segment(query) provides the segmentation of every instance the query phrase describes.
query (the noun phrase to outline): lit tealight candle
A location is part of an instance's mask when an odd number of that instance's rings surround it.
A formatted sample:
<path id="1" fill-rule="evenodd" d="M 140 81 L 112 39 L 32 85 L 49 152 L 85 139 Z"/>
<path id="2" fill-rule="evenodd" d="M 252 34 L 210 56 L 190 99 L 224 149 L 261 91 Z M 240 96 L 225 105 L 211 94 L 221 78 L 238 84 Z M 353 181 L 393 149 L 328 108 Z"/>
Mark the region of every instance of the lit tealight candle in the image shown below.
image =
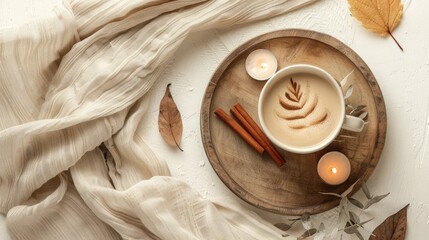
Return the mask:
<path id="1" fill-rule="evenodd" d="M 269 50 L 263 49 L 257 49 L 249 54 L 245 61 L 245 65 L 247 73 L 253 78 L 257 80 L 266 80 L 272 76 L 276 72 L 278 64 L 275 56 Z"/>
<path id="2" fill-rule="evenodd" d="M 339 152 L 329 152 L 322 156 L 318 163 L 317 169 L 318 173 L 322 180 L 328 184 L 333 185 L 338 185 L 346 181 L 350 174 L 351 170 L 351 166 L 349 161 L 347 157 L 343 154 Z"/>

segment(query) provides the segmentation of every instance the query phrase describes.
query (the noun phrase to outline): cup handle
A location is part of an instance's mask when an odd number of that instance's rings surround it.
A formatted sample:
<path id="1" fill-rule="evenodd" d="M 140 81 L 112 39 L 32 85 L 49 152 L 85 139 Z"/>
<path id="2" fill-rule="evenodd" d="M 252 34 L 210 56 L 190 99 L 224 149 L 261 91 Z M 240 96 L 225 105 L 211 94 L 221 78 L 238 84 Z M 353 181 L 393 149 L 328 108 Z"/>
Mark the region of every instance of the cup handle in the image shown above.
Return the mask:
<path id="1" fill-rule="evenodd" d="M 352 131 L 355 132 L 360 132 L 363 130 L 364 126 L 364 121 L 361 119 L 360 118 L 348 115 L 346 115 L 345 118 L 342 128 L 346 130 Z"/>

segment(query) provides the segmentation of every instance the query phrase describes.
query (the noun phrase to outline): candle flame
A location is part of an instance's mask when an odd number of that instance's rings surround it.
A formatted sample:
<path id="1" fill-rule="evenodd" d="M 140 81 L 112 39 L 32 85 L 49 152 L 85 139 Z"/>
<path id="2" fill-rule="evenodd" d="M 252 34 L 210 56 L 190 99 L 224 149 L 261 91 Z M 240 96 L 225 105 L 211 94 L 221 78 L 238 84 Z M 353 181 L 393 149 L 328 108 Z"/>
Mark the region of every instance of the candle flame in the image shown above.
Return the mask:
<path id="1" fill-rule="evenodd" d="M 338 173 L 337 172 L 337 170 L 334 166 L 332 169 L 331 167 L 331 172 L 334 174 Z"/>

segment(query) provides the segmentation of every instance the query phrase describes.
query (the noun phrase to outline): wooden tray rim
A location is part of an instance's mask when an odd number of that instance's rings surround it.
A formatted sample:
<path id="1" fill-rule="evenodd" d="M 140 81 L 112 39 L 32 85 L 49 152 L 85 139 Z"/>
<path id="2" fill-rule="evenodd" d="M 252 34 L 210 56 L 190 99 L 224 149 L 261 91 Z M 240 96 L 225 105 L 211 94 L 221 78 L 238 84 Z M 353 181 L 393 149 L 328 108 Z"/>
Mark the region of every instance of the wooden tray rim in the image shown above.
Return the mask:
<path id="1" fill-rule="evenodd" d="M 200 128 L 203 145 L 209 161 L 218 176 L 225 185 L 237 196 L 246 202 L 261 209 L 278 214 L 289 215 L 301 215 L 305 213 L 315 214 L 326 211 L 331 209 L 339 204 L 339 199 L 337 198 L 319 205 L 297 208 L 283 207 L 279 207 L 258 198 L 241 187 L 235 180 L 230 177 L 222 166 L 214 148 L 210 131 L 210 110 L 212 102 L 212 97 L 215 91 L 217 83 L 220 79 L 224 72 L 237 57 L 248 49 L 255 45 L 268 40 L 277 38 L 294 37 L 304 38 L 320 42 L 336 49 L 350 60 L 359 70 L 367 81 L 370 88 L 376 105 L 378 122 L 376 131 L 377 135 L 374 150 L 371 154 L 369 166 L 352 191 L 349 195 L 353 194 L 360 189 L 362 182 L 367 180 L 373 172 L 375 167 L 378 163 L 384 146 L 387 129 L 387 120 L 386 109 L 383 96 L 380 88 L 371 70 L 359 55 L 341 41 L 327 34 L 305 29 L 284 29 L 270 32 L 257 36 L 240 45 L 229 54 L 219 65 L 212 76 L 204 94 L 201 106 Z M 232 186 L 226 182 L 227 178 L 230 182 L 236 183 Z M 378 126 L 383 123 L 386 127 L 382 129 Z"/>

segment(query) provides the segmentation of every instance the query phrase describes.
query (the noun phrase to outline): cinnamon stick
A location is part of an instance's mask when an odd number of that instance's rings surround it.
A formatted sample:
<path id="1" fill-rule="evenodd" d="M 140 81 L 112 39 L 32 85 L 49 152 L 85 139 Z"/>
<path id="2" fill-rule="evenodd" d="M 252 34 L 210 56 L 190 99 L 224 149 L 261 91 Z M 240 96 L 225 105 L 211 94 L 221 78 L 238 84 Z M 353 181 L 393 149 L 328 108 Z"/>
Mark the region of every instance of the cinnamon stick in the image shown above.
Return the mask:
<path id="1" fill-rule="evenodd" d="M 265 150 L 268 154 L 275 162 L 279 167 L 284 165 L 285 161 L 268 138 L 263 132 L 257 124 L 242 106 L 238 103 L 231 108 L 231 112 L 239 121 L 244 127 L 252 136 Z"/>
<path id="2" fill-rule="evenodd" d="M 261 155 L 263 154 L 264 150 L 264 149 L 247 131 L 242 127 L 230 116 L 223 110 L 219 108 L 217 109 L 216 109 L 214 113 L 222 120 L 228 125 L 244 140 L 254 149 Z"/>

